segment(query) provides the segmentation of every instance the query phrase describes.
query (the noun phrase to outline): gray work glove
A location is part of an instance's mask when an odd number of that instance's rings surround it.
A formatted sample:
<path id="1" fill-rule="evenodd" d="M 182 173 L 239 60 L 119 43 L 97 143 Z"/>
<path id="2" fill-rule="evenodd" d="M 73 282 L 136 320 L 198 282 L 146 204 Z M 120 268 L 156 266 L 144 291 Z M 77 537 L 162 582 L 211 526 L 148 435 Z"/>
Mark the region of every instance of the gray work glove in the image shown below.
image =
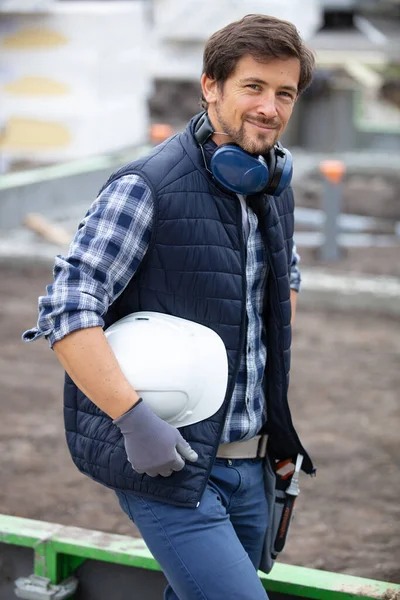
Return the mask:
<path id="1" fill-rule="evenodd" d="M 145 473 L 152 477 L 159 475 L 167 477 L 175 471 L 183 470 L 185 463 L 184 459 L 194 462 L 198 459 L 198 455 L 183 438 L 177 429 L 159 418 L 144 401 L 140 400 L 129 411 L 112 422 L 119 427 L 123 435 L 127 457 L 135 471 L 139 473 Z"/>

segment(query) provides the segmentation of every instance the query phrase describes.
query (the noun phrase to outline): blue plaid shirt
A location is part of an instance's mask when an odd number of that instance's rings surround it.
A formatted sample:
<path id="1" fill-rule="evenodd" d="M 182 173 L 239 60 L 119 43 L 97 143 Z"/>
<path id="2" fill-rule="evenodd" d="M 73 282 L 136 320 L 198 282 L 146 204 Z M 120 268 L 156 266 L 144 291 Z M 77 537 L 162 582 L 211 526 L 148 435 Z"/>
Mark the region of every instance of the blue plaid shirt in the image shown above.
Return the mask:
<path id="1" fill-rule="evenodd" d="M 45 335 L 51 346 L 70 333 L 79 329 L 104 325 L 103 315 L 123 291 L 138 268 L 147 250 L 151 235 L 154 207 L 150 188 L 138 175 L 127 175 L 110 184 L 93 203 L 79 227 L 66 257 L 59 255 L 55 258 L 54 271 L 54 282 L 46 288 L 46 295 L 39 297 L 39 316 L 36 328 L 26 331 L 23 335 L 23 341 L 32 341 Z M 248 320 L 246 349 L 241 359 L 239 372 L 230 405 L 221 442 L 249 439 L 258 433 L 266 419 L 265 400 L 262 388 L 262 382 L 266 358 L 265 333 L 262 318 L 263 292 L 268 266 L 255 214 L 248 208 L 247 213 L 247 259 L 246 270 L 247 288 L 246 307 Z M 291 273 L 291 288 L 300 291 L 300 273 L 297 266 L 299 258 L 294 248 Z"/>

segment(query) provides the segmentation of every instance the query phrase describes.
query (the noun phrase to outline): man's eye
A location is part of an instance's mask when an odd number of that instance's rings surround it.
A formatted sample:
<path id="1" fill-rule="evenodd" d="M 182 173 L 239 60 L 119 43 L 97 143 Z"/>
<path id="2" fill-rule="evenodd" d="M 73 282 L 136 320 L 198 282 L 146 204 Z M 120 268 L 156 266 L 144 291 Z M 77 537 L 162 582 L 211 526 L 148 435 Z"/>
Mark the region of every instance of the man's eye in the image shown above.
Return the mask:
<path id="1" fill-rule="evenodd" d="M 284 97 L 293 101 L 294 99 L 293 94 L 290 93 L 285 91 L 282 91 L 278 94 Z"/>
<path id="2" fill-rule="evenodd" d="M 257 84 L 250 84 L 248 85 L 247 86 L 247 87 L 257 91 L 261 89 L 261 87 Z"/>

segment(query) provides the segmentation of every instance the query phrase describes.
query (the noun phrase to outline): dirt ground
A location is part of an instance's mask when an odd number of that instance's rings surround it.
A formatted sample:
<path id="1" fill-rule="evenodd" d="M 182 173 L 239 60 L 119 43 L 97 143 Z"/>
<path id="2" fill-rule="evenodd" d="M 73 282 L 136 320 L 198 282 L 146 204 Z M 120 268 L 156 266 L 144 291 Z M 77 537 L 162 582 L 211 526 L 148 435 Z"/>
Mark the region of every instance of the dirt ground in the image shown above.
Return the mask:
<path id="1" fill-rule="evenodd" d="M 293 369 L 291 383 L 291 404 L 296 426 L 319 470 L 316 479 L 302 476 L 302 490 L 288 545 L 282 558 L 284 562 L 400 583 L 400 404 L 399 400 L 400 378 L 400 323 L 384 316 L 365 314 L 309 312 L 300 299 L 298 314 L 294 331 Z M 62 371 L 55 356 L 43 340 L 30 345 L 20 342 L 21 332 L 35 323 L 37 299 L 52 276 L 49 266 L 18 267 L 2 264 L 0 268 L 0 324 L 2 335 L 0 354 L 1 399 L 0 410 L 0 512 L 31 518 L 131 535 L 134 529 L 120 509 L 113 493 L 81 475 L 74 466 L 69 456 L 64 438 L 61 407 Z"/>

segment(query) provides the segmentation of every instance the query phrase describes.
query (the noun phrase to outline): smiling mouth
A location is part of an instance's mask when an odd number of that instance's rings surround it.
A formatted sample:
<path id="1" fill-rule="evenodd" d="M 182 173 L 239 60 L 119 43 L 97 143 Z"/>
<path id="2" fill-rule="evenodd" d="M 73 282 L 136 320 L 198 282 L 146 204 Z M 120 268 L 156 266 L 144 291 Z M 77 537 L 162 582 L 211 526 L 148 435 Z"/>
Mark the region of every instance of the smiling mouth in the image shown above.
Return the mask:
<path id="1" fill-rule="evenodd" d="M 266 131 L 270 131 L 278 129 L 277 128 L 276 126 L 265 125 L 265 124 L 259 122 L 255 122 L 248 120 L 247 121 L 248 123 Z"/>

